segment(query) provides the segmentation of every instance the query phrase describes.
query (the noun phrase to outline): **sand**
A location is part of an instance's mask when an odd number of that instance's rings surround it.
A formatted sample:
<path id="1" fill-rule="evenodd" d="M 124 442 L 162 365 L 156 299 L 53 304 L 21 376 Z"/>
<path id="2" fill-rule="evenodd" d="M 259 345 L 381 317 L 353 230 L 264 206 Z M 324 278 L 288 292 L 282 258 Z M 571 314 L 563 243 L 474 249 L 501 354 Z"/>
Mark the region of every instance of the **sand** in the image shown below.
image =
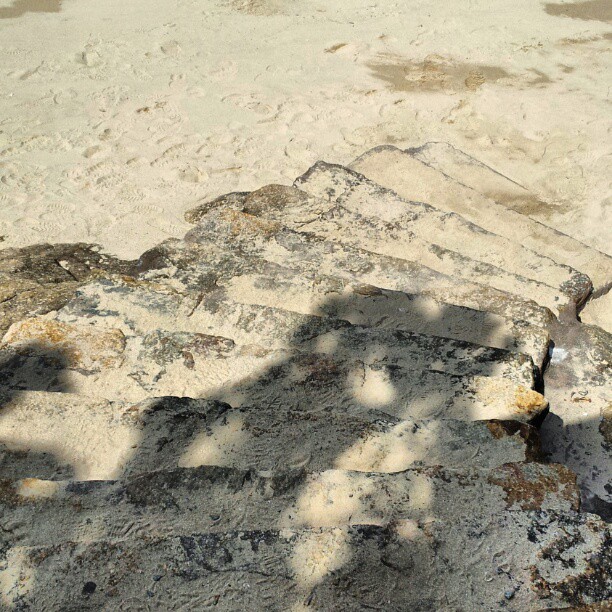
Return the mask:
<path id="1" fill-rule="evenodd" d="M 0 234 L 3 247 L 49 242 L 89 241 L 120 257 L 134 257 L 167 237 L 182 236 L 189 227 L 182 215 L 200 201 L 234 190 L 250 190 L 272 182 L 288 184 L 318 159 L 347 164 L 370 147 L 386 143 L 408 148 L 430 140 L 446 140 L 513 178 L 546 202 L 550 223 L 597 248 L 610 252 L 610 61 L 611 15 L 606 1 L 548 4 L 529 1 L 474 0 L 450 5 L 413 0 L 399 4 L 344 0 L 292 2 L 287 0 L 165 1 L 0 0 Z"/>

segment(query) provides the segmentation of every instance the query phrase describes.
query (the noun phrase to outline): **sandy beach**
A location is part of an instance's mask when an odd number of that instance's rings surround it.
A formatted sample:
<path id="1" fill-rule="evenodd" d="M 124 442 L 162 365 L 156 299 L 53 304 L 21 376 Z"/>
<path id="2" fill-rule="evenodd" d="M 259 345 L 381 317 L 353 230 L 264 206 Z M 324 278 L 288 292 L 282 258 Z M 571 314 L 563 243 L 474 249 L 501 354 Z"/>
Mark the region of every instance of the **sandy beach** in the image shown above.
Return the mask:
<path id="1" fill-rule="evenodd" d="M 288 184 L 318 159 L 346 165 L 370 147 L 388 143 L 404 148 L 438 140 L 452 143 L 528 188 L 539 201 L 531 214 L 602 251 L 610 252 L 610 100 L 610 3 L 598 0 L 574 4 L 469 0 L 452 6 L 418 1 L 392 5 L 377 2 L 252 0 L 163 2 L 159 0 L 89 3 L 72 0 L 0 0 L 0 64 L 4 81 L 0 91 L 0 234 L 3 248 L 47 242 L 91 241 L 114 255 L 132 259 L 165 238 L 182 236 L 189 227 L 182 215 L 199 202 L 233 190 L 251 190 L 268 183 Z"/>

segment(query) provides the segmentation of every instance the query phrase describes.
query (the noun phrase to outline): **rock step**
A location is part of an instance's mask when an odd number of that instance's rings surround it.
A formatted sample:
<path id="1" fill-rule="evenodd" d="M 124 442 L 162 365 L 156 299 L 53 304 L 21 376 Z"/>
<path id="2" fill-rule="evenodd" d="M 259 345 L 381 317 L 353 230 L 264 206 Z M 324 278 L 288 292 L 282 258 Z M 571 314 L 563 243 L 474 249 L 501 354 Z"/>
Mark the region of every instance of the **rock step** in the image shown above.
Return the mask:
<path id="1" fill-rule="evenodd" d="M 375 360 L 400 365 L 408 364 L 454 374 L 505 376 L 527 385 L 533 384 L 533 365 L 528 355 L 445 337 L 407 331 L 351 324 L 341 319 L 302 314 L 282 308 L 240 303 L 224 297 L 224 291 L 200 295 L 196 305 L 147 291 L 111 281 L 90 284 L 58 313 L 57 320 L 67 326 L 84 323 L 120 329 L 125 336 L 134 335 L 147 337 L 158 334 L 164 329 L 222 336 L 241 346 L 256 344 L 272 349 L 289 349 L 308 353 L 316 352 L 346 359 L 362 359 L 375 353 Z M 39 339 L 38 327 L 32 335 L 27 320 L 14 326 L 3 341 L 8 345 L 26 342 L 32 337 Z M 436 363 L 443 354 L 444 364 Z M 40 319 L 29 320 L 40 324 Z M 138 315 L 147 312 L 147 317 Z"/>
<path id="2" fill-rule="evenodd" d="M 218 318 L 204 309 L 199 325 L 206 331 L 215 331 L 219 327 L 239 340 L 217 335 L 163 330 L 155 323 L 153 332 L 128 334 L 121 331 L 122 313 L 83 317 L 69 317 L 74 323 L 47 317 L 31 318 L 13 324 L 4 337 L 0 357 L 4 356 L 3 384 L 12 388 L 68 391 L 131 401 L 162 395 L 205 396 L 224 388 L 225 392 L 236 389 L 244 379 L 265 379 L 270 393 L 278 389 L 278 380 L 265 378 L 271 370 L 295 359 L 308 364 L 327 380 L 337 371 L 364 373 L 363 369 L 442 372 L 450 375 L 502 377 L 531 389 L 536 383 L 533 363 L 530 356 L 443 338 L 400 331 L 354 326 L 336 319 L 325 319 L 257 306 L 238 304 L 235 313 L 218 310 Z M 282 321 L 287 315 L 290 320 L 284 327 Z M 351 385 L 353 381 L 342 381 L 343 385 Z"/>
<path id="3" fill-rule="evenodd" d="M 12 323 L 33 314 L 43 314 L 62 307 L 78 287 L 91 279 L 102 275 L 114 273 L 128 273 L 133 267 L 133 262 L 125 262 L 104 254 L 94 245 L 78 243 L 74 244 L 37 245 L 20 248 L 0 249 L 0 338 Z"/>
<path id="4" fill-rule="evenodd" d="M 209 212 L 199 220 L 199 227 L 208 226 L 213 232 L 217 230 L 217 215 L 232 212 L 235 224 L 240 211 L 255 218 L 278 224 L 298 232 L 330 240 L 345 245 L 366 249 L 372 252 L 418 263 L 437 271 L 451 276 L 481 283 L 517 295 L 526 297 L 558 312 L 567 307 L 574 313 L 577 299 L 572 291 L 564 291 L 507 271 L 499 267 L 476 260 L 464 254 L 425 240 L 412 231 L 410 214 L 390 222 L 375 216 L 367 216 L 354 212 L 342 204 L 340 198 L 338 203 L 312 197 L 298 189 L 276 185 L 271 185 L 253 193 L 241 211 L 218 208 Z M 585 299 L 591 288 L 590 282 L 586 277 L 580 276 L 584 281 L 579 297 Z"/>
<path id="5" fill-rule="evenodd" d="M 298 356 L 272 367 L 260 375 L 245 379 L 237 385 L 221 388 L 213 397 L 238 407 L 246 404 L 290 408 L 294 410 L 328 410 L 353 414 L 366 410 L 375 409 L 398 418 L 440 419 L 449 418 L 468 421 L 493 419 L 526 422 L 540 421 L 548 405 L 546 399 L 539 393 L 505 378 L 486 376 L 455 376 L 427 370 L 419 371 L 381 363 L 366 364 L 359 361 L 347 364 L 322 356 Z"/>
<path id="6" fill-rule="evenodd" d="M 519 241 L 511 240 L 488 231 L 457 214 L 438 209 L 428 204 L 408 200 L 360 174 L 342 166 L 319 162 L 295 181 L 294 185 L 314 197 L 328 201 L 328 207 L 320 207 L 323 214 L 332 215 L 343 223 L 347 214 L 346 223 L 351 229 L 364 227 L 365 231 L 354 236 L 359 240 L 365 240 L 372 231 L 372 224 L 380 225 L 379 220 L 390 225 L 385 235 L 381 231 L 379 240 L 395 240 L 404 252 L 403 257 L 416 260 L 433 267 L 431 258 L 425 259 L 425 248 L 441 258 L 452 257 L 461 265 L 455 254 L 465 257 L 472 267 L 469 271 L 478 271 L 483 279 L 488 278 L 486 266 L 474 264 L 474 260 L 491 266 L 490 275 L 494 280 L 496 271 L 500 270 L 510 275 L 490 282 L 492 286 L 530 297 L 551 307 L 543 301 L 550 287 L 556 288 L 556 292 L 548 292 L 558 308 L 561 294 L 574 305 L 580 305 L 586 300 L 593 286 L 588 277 L 524 247 Z M 272 194 L 276 190 L 272 187 L 260 190 L 263 207 L 267 204 L 282 211 L 284 220 L 288 213 L 303 222 L 307 213 L 316 208 L 316 204 L 303 202 L 304 213 L 299 217 L 298 202 L 282 204 L 290 198 Z M 442 252 L 414 241 L 415 237 L 448 252 Z M 306 223 L 303 230 L 308 231 L 312 223 Z M 395 255 L 389 249 L 386 254 Z M 527 278 L 538 283 L 529 283 Z"/>
<path id="7" fill-rule="evenodd" d="M 184 251 L 168 252 L 163 265 L 182 268 L 180 295 L 175 285 L 161 279 L 149 282 L 140 279 L 138 283 L 117 281 L 132 287 L 132 291 L 118 289 L 130 302 L 131 312 L 123 314 L 133 327 L 137 321 L 151 320 L 153 308 L 157 318 L 165 310 L 175 318 L 175 328 L 186 331 L 195 329 L 194 320 L 200 316 L 204 308 L 208 311 L 235 307 L 227 302 L 273 307 L 304 314 L 342 319 L 356 325 L 400 330 L 440 336 L 529 354 L 540 370 L 548 356 L 549 344 L 548 331 L 522 320 L 511 320 L 495 314 L 439 301 L 427 296 L 384 289 L 370 285 L 358 285 L 340 277 L 303 272 L 250 255 L 237 256 L 230 253 L 207 254 L 198 259 L 197 267 L 184 260 Z M 80 312 L 90 314 L 88 302 L 108 304 L 108 310 L 116 309 L 117 305 L 97 295 L 99 284 L 92 283 L 80 292 L 81 300 L 73 300 L 69 310 L 74 312 L 75 304 L 86 302 Z M 152 292 L 144 309 L 139 296 L 148 289 Z M 182 300 L 183 309 L 175 305 Z M 182 299 L 187 293 L 192 299 Z M 184 277 L 191 270 L 191 278 Z"/>
<path id="8" fill-rule="evenodd" d="M 304 410 L 333 406 L 335 410 L 354 412 L 374 407 L 400 417 L 430 418 L 444 416 L 466 420 L 491 419 L 530 421 L 546 410 L 547 403 L 542 395 L 510 379 L 493 376 L 459 376 L 426 369 L 405 368 L 391 363 L 378 362 L 366 363 L 362 358 L 346 359 L 318 353 L 308 354 L 280 350 L 274 351 L 255 345 L 237 347 L 228 339 L 197 334 L 163 332 L 158 330 L 136 346 L 125 364 L 122 352 L 115 354 L 117 367 L 96 368 L 80 359 L 81 353 L 56 353 L 41 345 L 28 345 L 21 351 L 0 350 L 0 387 L 13 394 L 31 390 L 58 392 L 78 392 L 82 395 L 134 402 L 162 395 L 206 397 L 227 400 L 233 405 L 252 404 L 281 406 Z M 97 357 L 94 341 L 80 343 L 89 356 Z M 82 329 L 77 331 L 81 338 L 88 339 Z"/>
<path id="9" fill-rule="evenodd" d="M 408 151 L 411 155 L 460 183 L 507 208 L 529 217 L 546 226 L 551 226 L 550 212 L 553 207 L 548 203 L 541 200 L 521 185 L 492 168 L 447 143 L 441 142 L 432 142 Z M 579 268 L 591 259 L 593 268 L 600 271 L 594 275 L 601 279 L 602 284 L 610 285 L 610 257 L 587 245 L 581 248 L 574 243 L 581 243 L 581 237 L 572 235 L 571 239 L 558 242 L 560 249 L 568 248 L 568 254 L 575 252 L 577 259 L 576 263 L 569 264 Z M 560 241 L 565 232 L 572 232 L 572 227 L 566 223 L 554 229 L 562 234 L 555 239 Z"/>
<path id="10" fill-rule="evenodd" d="M 533 197 L 525 189 L 502 177 L 492 169 L 481 164 L 443 143 L 428 143 L 423 147 L 404 151 L 389 145 L 380 146 L 367 152 L 350 165 L 352 169 L 366 176 L 373 181 L 395 192 L 403 198 L 428 203 L 442 210 L 456 213 L 482 228 L 505 237 L 549 258 L 586 274 L 593 283 L 595 296 L 604 293 L 612 284 L 612 258 L 585 244 L 528 216 L 532 207 L 522 207 L 521 203 L 533 202 Z M 478 172 L 478 181 L 467 181 L 465 167 L 469 169 L 467 176 L 472 172 Z M 508 188 L 517 195 L 513 198 L 504 197 L 496 201 Z M 462 181 L 470 182 L 470 187 L 464 185 Z M 446 158 L 448 165 L 442 163 Z M 456 161 L 451 163 L 453 155 Z"/>
<path id="11" fill-rule="evenodd" d="M 42 546 L 95 539 L 122 540 L 131 535 L 140 537 L 164 537 L 186 533 L 312 527 L 339 527 L 358 524 L 388 525 L 398 520 L 426 521 L 431 519 L 452 522 L 468 518 L 476 524 L 509 510 L 578 511 L 580 499 L 574 473 L 560 464 L 509 463 L 491 469 L 473 468 L 416 468 L 390 474 L 339 470 L 308 472 L 303 469 L 269 472 L 214 466 L 153 471 L 114 481 L 54 481 L 31 479 L 0 481 L 3 508 L 2 527 L 5 541 L 13 545 Z"/>
<path id="12" fill-rule="evenodd" d="M 158 266 L 157 275 L 174 274 L 174 269 L 163 271 L 165 259 L 172 251 L 177 259 L 179 250 L 189 259 L 194 260 L 208 253 L 228 251 L 228 244 L 232 245 L 232 251 L 250 256 L 257 256 L 269 262 L 295 269 L 302 273 L 334 276 L 346 279 L 351 282 L 429 296 L 444 302 L 493 313 L 511 319 L 529 322 L 544 328 L 554 319 L 551 311 L 530 300 L 481 284 L 442 274 L 415 262 L 388 256 L 291 230 L 278 223 L 260 219 L 248 214 L 230 210 L 214 210 L 207 214 L 203 222 L 188 233 L 185 238 L 187 244 L 176 241 L 168 241 L 143 255 L 144 268 Z M 197 277 L 192 269 L 181 279 L 183 283 L 196 282 Z M 191 245 L 199 245 L 203 251 L 191 250 Z M 157 278 L 154 272 L 147 277 Z"/>
<path id="13" fill-rule="evenodd" d="M 539 436 L 533 427 L 513 421 L 468 422 L 449 419 L 425 420 L 395 418 L 374 410 L 350 414 L 330 410 L 300 411 L 280 407 L 246 406 L 235 408 L 220 402 L 173 397 L 161 397 L 135 404 L 86 399 L 78 395 L 25 392 L 7 401 L 0 419 L 0 479 L 42 478 L 48 480 L 91 480 L 110 479 L 154 470 L 209 465 L 266 470 L 303 466 L 315 472 L 335 468 L 360 471 L 395 472 L 416 466 L 477 467 L 494 467 L 510 461 L 530 460 L 539 457 Z"/>
<path id="14" fill-rule="evenodd" d="M 100 537 L 85 543 L 68 542 L 54 547 L 15 547 L 6 551 L 0 569 L 4 605 L 53 609 L 107 610 L 148 608 L 164 610 L 213 608 L 224 611 L 268 609 L 272 611 L 299 610 L 499 610 L 517 611 L 558 608 L 606 599 L 611 591 L 609 529 L 593 514 L 534 512 L 507 512 L 489 517 L 477 524 L 468 519 L 447 524 L 433 519 L 423 523 L 400 519 L 393 526 L 360 525 L 332 528 L 243 530 L 221 533 L 196 532 L 158 539 L 134 537 L 114 543 Z M 547 551 L 545 569 L 541 557 Z"/>

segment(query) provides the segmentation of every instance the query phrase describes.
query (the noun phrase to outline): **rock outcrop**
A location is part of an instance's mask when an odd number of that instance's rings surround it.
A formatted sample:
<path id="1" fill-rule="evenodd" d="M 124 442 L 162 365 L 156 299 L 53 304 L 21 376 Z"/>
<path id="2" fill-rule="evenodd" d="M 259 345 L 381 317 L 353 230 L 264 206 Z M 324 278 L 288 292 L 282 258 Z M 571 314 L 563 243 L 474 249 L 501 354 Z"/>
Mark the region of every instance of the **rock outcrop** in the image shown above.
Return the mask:
<path id="1" fill-rule="evenodd" d="M 182 240 L 167 240 L 134 262 L 120 262 L 87 245 L 46 246 L 0 252 L 3 339 L 0 350 L 0 598 L 5 609 L 36 610 L 93 609 L 346 610 L 486 610 L 605 609 L 612 597 L 610 390 L 611 337 L 604 330 L 580 323 L 576 316 L 592 296 L 604 295 L 612 285 L 612 259 L 530 217 L 529 194 L 512 182 L 447 145 L 436 143 L 408 151 L 383 146 L 365 154 L 348 168 L 319 162 L 291 186 L 269 185 L 251 193 L 233 193 L 199 205 L 185 216 L 194 226 Z"/>

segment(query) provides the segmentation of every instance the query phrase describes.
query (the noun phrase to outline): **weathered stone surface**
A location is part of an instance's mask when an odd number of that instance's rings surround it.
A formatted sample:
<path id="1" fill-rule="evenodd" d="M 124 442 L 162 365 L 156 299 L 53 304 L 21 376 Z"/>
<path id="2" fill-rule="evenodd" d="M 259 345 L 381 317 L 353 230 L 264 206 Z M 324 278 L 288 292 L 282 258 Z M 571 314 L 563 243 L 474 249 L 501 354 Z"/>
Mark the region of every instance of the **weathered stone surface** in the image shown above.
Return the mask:
<path id="1" fill-rule="evenodd" d="M 24 392 L 5 402 L 0 418 L 0 478 L 37 478 L 56 480 L 75 477 L 80 480 L 117 478 L 122 475 L 178 467 L 194 467 L 207 464 L 264 470 L 306 465 L 311 471 L 337 468 L 364 471 L 394 472 L 421 465 L 469 466 L 492 467 L 510 461 L 523 461 L 539 456 L 538 433 L 533 427 L 513 421 L 469 422 L 445 419 L 433 420 L 397 419 L 378 411 L 364 411 L 353 415 L 331 410 L 290 410 L 281 406 L 247 405 L 235 409 L 219 402 L 170 397 L 153 399 L 136 405 L 87 400 L 75 395 L 37 392 Z"/>
<path id="2" fill-rule="evenodd" d="M 546 394 L 554 408 L 550 417 L 544 422 L 543 429 L 546 450 L 556 461 L 561 459 L 577 472 L 583 493 L 583 503 L 588 510 L 595 512 L 612 521 L 612 448 L 609 435 L 609 411 L 612 404 L 612 336 L 600 328 L 575 322 L 560 324 L 552 327 L 555 343 L 547 374 Z"/>
<path id="3" fill-rule="evenodd" d="M 95 245 L 79 244 L 39 245 L 18 249 L 11 248 L 0 251 L 0 337 L 4 334 L 11 324 L 28 316 L 42 314 L 61 308 L 72 296 L 77 288 L 92 278 L 111 273 L 129 274 L 132 269 L 132 262 L 123 262 L 100 252 Z"/>
<path id="4" fill-rule="evenodd" d="M 262 472 L 215 466 L 155 471 L 117 481 L 64 482 L 29 479 L 0 482 L 3 509 L 3 539 L 13 545 L 53 545 L 68 541 L 85 541 L 96 538 L 122 541 L 130 532 L 145 537 L 163 537 L 201 531 L 223 532 L 228 530 L 315 527 L 334 527 L 359 524 L 388 525 L 400 520 L 453 522 L 468 519 L 476 524 L 509 511 L 578 511 L 579 494 L 572 471 L 558 464 L 512 463 L 490 469 L 474 468 L 416 468 L 391 474 L 337 470 L 310 472 L 301 469 L 279 472 Z"/>
<path id="5" fill-rule="evenodd" d="M 504 198 L 500 203 L 481 193 L 483 183 L 481 178 L 470 187 L 463 184 L 464 171 L 454 173 L 455 179 L 444 173 L 440 158 L 437 164 L 432 152 L 437 148 L 442 154 L 443 143 L 431 143 L 419 149 L 404 151 L 389 145 L 378 147 L 367 152 L 351 164 L 351 168 L 377 183 L 394 191 L 404 199 L 422 202 L 426 202 L 442 210 L 459 214 L 476 225 L 524 246 L 553 260 L 583 272 L 593 281 L 595 294 L 606 290 L 612 283 L 612 258 L 578 241 L 523 214 L 504 205 Z M 499 175 L 485 166 L 470 163 L 471 171 L 476 168 L 481 175 L 486 172 L 491 179 L 499 180 Z M 514 184 L 512 188 L 518 190 L 517 201 L 528 201 L 529 193 Z M 490 195 L 499 193 L 498 189 L 493 189 Z M 457 160 L 461 155 L 457 152 Z M 507 181 L 506 186 L 512 185 Z"/>
<path id="6" fill-rule="evenodd" d="M 317 198 L 329 200 L 328 210 L 321 208 L 322 214 L 338 220 L 336 233 L 341 240 L 351 233 L 368 249 L 421 262 L 439 271 L 459 277 L 476 278 L 481 282 L 518 295 L 524 295 L 557 311 L 571 305 L 573 311 L 587 299 L 592 287 L 589 277 L 522 247 L 520 242 L 511 241 L 471 223 L 459 215 L 439 210 L 427 204 L 406 200 L 357 173 L 340 166 L 319 162 L 294 182 L 296 186 Z M 315 207 L 304 202 L 302 215 L 288 204 L 283 211 L 283 223 L 290 225 L 286 219 L 296 217 L 306 231 L 331 224 L 304 223 L 304 214 Z M 388 245 L 395 242 L 398 248 L 392 251 Z M 373 237 L 371 232 L 375 227 L 379 229 Z M 385 228 L 380 222 L 388 224 Z"/>
<path id="7" fill-rule="evenodd" d="M 46 318 L 29 318 L 13 324 L 2 339 L 2 347 L 11 349 L 20 354 L 28 355 L 45 354 L 57 354 L 65 360 L 65 367 L 93 372 L 101 369 L 116 368 L 121 364 L 126 343 L 123 333 L 117 329 L 102 329 L 87 325 L 73 325 Z"/>
<path id="8" fill-rule="evenodd" d="M 316 273 L 344 278 L 350 281 L 410 293 L 420 293 L 447 302 L 501 315 L 507 318 L 525 321 L 544 327 L 552 320 L 552 313 L 531 301 L 479 284 L 441 274 L 418 263 L 399 258 L 382 255 L 358 248 L 280 227 L 276 222 L 271 222 L 267 231 L 261 232 L 260 221 L 251 223 L 253 216 L 233 211 L 228 212 L 216 210 L 209 213 L 200 224 L 188 233 L 185 239 L 188 245 L 182 246 L 176 242 L 167 243 L 147 254 L 149 269 L 154 265 L 160 268 L 164 266 L 168 252 L 182 249 L 187 258 L 196 257 L 196 251 L 190 254 L 184 251 L 192 244 L 207 246 L 210 250 L 223 250 L 231 243 L 235 252 L 258 256 L 270 262 L 291 267 L 302 273 Z"/>
<path id="9" fill-rule="evenodd" d="M 423 523 L 399 520 L 391 527 L 357 526 L 336 528 L 196 533 L 163 539 L 132 538 L 118 543 L 101 539 L 84 543 L 71 542 L 53 547 L 16 547 L 8 551 L 0 572 L 4 605 L 41 606 L 46 609 L 175 609 L 213 607 L 220 610 L 333 610 L 461 610 L 472 604 L 479 609 L 517 611 L 577 605 L 610 596 L 610 574 L 604 563 L 609 556 L 609 532 L 595 517 L 570 513 L 509 512 L 477 524 L 469 519 L 448 524 L 434 520 Z"/>
<path id="10" fill-rule="evenodd" d="M 184 240 L 169 240 L 134 261 L 100 270 L 88 260 L 79 266 L 45 255 L 36 260 L 46 271 L 41 309 L 31 313 L 33 291 L 41 291 L 22 256 L 15 265 L 19 296 L 0 284 L 9 302 L 23 295 L 27 318 L 12 322 L 0 351 L 0 606 L 22 609 L 257 609 L 538 610 L 590 605 L 611 598 L 610 534 L 600 520 L 578 512 L 581 500 L 576 474 L 562 464 L 541 464 L 538 433 L 529 423 L 541 423 L 549 403 L 540 393 L 551 331 L 555 342 L 546 384 L 565 429 L 580 427 L 565 445 L 545 446 L 553 459 L 577 465 L 584 505 L 607 517 L 606 460 L 610 450 L 606 411 L 610 398 L 610 339 L 603 331 L 567 321 L 591 288 L 586 277 L 491 233 L 452 214 L 407 201 L 345 169 L 318 163 L 301 181 L 317 198 L 299 189 L 276 185 L 203 203 L 187 216 L 197 224 Z M 44 293 L 53 280 L 71 290 Z M 561 323 L 540 302 L 565 315 Z"/>
<path id="11" fill-rule="evenodd" d="M 78 295 L 59 315 L 62 321 L 84 316 L 106 326 L 110 319 L 128 334 L 130 330 L 150 330 L 158 327 L 183 331 L 208 331 L 238 339 L 232 331 L 224 331 L 225 318 L 241 324 L 243 334 L 247 325 L 251 329 L 274 326 L 278 337 L 293 335 L 288 328 L 303 329 L 305 319 L 278 310 L 344 320 L 354 324 L 435 335 L 529 354 L 540 369 L 548 354 L 549 340 L 547 332 L 539 326 L 518 320 L 510 320 L 495 314 L 437 301 L 430 297 L 382 289 L 371 285 L 355 285 L 345 279 L 300 271 L 267 262 L 257 257 L 205 252 L 197 262 L 184 261 L 180 251 L 172 264 L 180 267 L 181 286 L 164 287 L 162 278 L 157 282 L 140 280 L 138 284 L 121 280 L 93 282 L 79 290 Z M 263 308 L 258 316 L 251 313 L 241 304 L 274 307 L 266 320 L 262 320 Z M 197 282 L 206 277 L 208 282 Z"/>

